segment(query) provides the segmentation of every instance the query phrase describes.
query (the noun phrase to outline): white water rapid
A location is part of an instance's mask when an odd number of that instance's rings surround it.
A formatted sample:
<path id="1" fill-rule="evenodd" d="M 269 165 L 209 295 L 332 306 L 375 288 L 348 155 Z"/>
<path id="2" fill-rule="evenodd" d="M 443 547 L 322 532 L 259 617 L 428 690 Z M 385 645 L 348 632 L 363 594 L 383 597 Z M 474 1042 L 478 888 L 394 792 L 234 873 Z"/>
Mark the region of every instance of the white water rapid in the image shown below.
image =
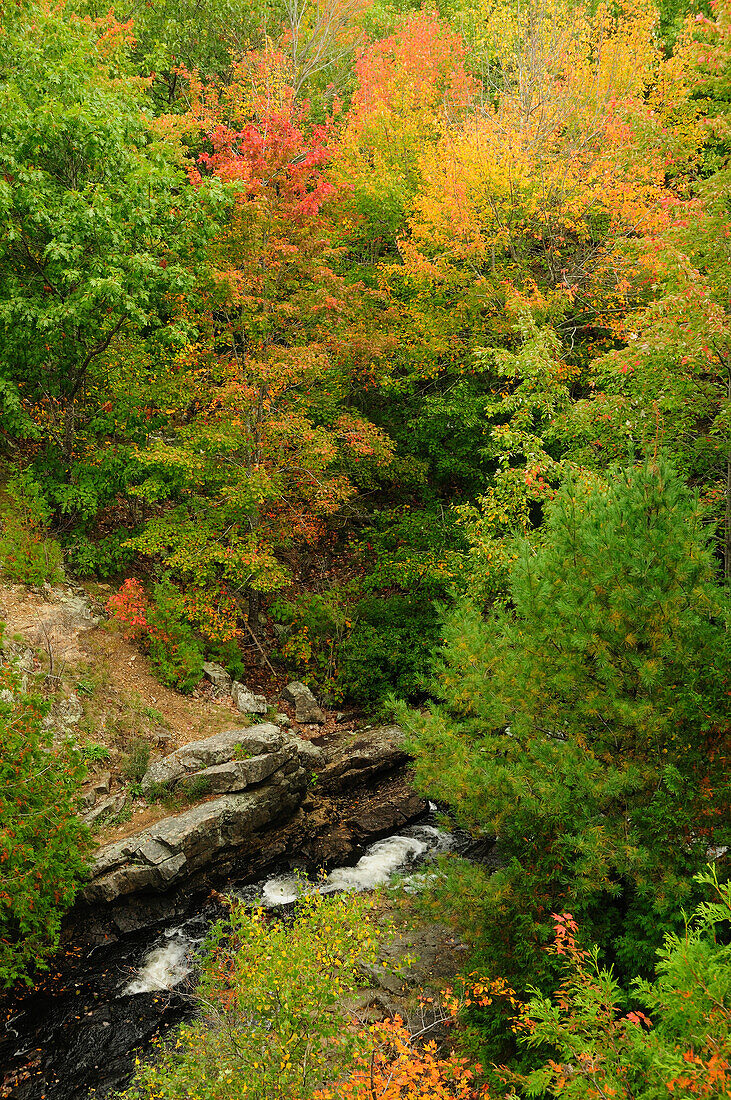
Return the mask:
<path id="1" fill-rule="evenodd" d="M 425 875 L 413 873 L 430 855 L 448 851 L 453 845 L 454 839 L 451 834 L 430 825 L 417 825 L 404 830 L 403 834 L 393 835 L 372 843 L 355 866 L 336 868 L 320 881 L 309 880 L 306 876 L 290 873 L 274 876 L 255 886 L 230 892 L 248 905 L 263 905 L 270 909 L 292 903 L 305 894 L 317 890 L 324 893 L 339 891 L 365 891 L 386 883 L 398 872 L 405 876 L 407 889 L 411 880 L 417 889 Z M 171 990 L 185 979 L 195 965 L 196 950 L 201 942 L 200 921 L 194 918 L 190 922 L 167 930 L 161 939 L 148 953 L 134 976 L 122 990 L 121 996 Z"/>

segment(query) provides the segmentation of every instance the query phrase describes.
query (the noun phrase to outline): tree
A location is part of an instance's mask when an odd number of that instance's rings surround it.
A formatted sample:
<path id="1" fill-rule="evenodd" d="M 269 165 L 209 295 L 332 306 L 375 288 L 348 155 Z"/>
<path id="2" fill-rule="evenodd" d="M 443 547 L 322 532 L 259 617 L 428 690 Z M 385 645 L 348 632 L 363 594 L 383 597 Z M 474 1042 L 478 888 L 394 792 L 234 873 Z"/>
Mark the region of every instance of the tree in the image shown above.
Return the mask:
<path id="1" fill-rule="evenodd" d="M 38 698 L 24 694 L 18 676 L 6 665 L 0 671 L 2 694 L 0 701 L 0 983 L 9 986 L 19 979 L 32 984 L 32 969 L 44 966 L 43 958 L 58 945 L 62 915 L 71 904 L 86 873 L 86 857 L 92 845 L 89 831 L 77 815 L 78 796 L 85 772 L 80 753 L 69 743 L 54 746 L 51 731 L 42 724 L 45 709 Z"/>
<path id="2" fill-rule="evenodd" d="M 707 847 L 729 842 L 729 598 L 714 582 L 714 566 L 703 511 L 664 458 L 626 470 L 613 469 L 609 482 L 586 478 L 569 481 L 549 505 L 542 548 L 523 542 L 511 576 L 511 607 L 483 616 L 473 608 L 463 607 L 448 620 L 434 687 L 440 701 L 428 714 L 401 713 L 410 730 L 420 787 L 453 806 L 461 823 L 499 839 L 503 865 L 492 877 L 480 876 L 467 901 L 496 971 L 536 976 L 535 945 L 547 937 L 549 913 L 568 908 L 624 971 L 650 965 L 659 934 L 677 919 L 677 902 L 690 893 L 689 877 L 705 862 Z"/>
<path id="3" fill-rule="evenodd" d="M 129 24 L 119 24 L 110 16 L 86 22 L 61 8 L 24 6 L 7 11 L 0 48 L 0 354 L 5 385 L 19 391 L 25 408 L 60 453 L 67 478 L 70 471 L 87 378 L 123 333 L 163 331 L 170 344 L 182 338 L 171 298 L 191 288 L 188 253 L 194 256 L 204 237 L 202 226 L 171 147 L 156 139 L 145 116 L 144 83 L 128 75 Z"/>
<path id="4" fill-rule="evenodd" d="M 137 541 L 138 548 L 161 559 L 166 568 L 193 588 L 206 589 L 213 600 L 248 597 L 250 624 L 256 624 L 259 594 L 285 587 L 290 575 L 280 555 L 284 548 L 316 542 L 325 532 L 325 519 L 355 497 L 359 480 L 389 462 L 392 445 L 386 436 L 352 408 L 355 392 L 373 383 L 384 341 L 368 329 L 369 313 L 383 314 L 383 303 L 363 286 L 341 279 L 332 268 L 331 224 L 327 206 L 336 196 L 325 170 L 331 155 L 332 125 L 311 125 L 306 105 L 297 105 L 288 81 L 286 59 L 276 51 L 249 54 L 237 64 L 235 81 L 224 89 L 191 80 L 192 111 L 184 121 L 194 147 L 206 144 L 190 174 L 196 186 L 208 174 L 227 184 L 236 194 L 234 210 L 211 247 L 214 276 L 202 289 L 199 317 L 202 339 L 190 348 L 180 376 L 196 379 L 194 401 L 183 381 L 174 436 L 152 442 L 138 454 L 142 472 L 135 493 L 158 509 Z"/>

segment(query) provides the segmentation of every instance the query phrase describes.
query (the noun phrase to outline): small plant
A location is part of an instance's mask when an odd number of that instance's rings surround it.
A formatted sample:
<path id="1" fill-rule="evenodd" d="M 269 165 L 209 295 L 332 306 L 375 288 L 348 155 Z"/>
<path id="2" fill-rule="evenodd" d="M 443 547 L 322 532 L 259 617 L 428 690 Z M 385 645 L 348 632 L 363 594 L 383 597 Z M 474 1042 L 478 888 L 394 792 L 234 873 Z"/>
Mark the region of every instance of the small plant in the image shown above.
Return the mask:
<path id="1" fill-rule="evenodd" d="M 110 759 L 110 749 L 105 744 L 89 742 L 82 746 L 82 755 L 85 762 L 91 764 L 104 762 Z"/>
<path id="2" fill-rule="evenodd" d="M 150 744 L 142 738 L 136 738 L 131 744 L 129 752 L 123 757 L 122 766 L 122 772 L 125 778 L 134 783 L 140 783 L 148 769 L 150 757 Z"/>
<path id="3" fill-rule="evenodd" d="M 184 785 L 181 793 L 177 798 L 183 799 L 187 802 L 194 802 L 206 796 L 211 793 L 211 786 L 210 781 L 207 777 L 200 775 L 192 777 L 189 782 Z"/>
<path id="4" fill-rule="evenodd" d="M 233 758 L 237 760 L 246 760 L 251 758 L 254 754 L 241 743 L 238 743 L 235 747 L 233 753 Z"/>
<path id="5" fill-rule="evenodd" d="M 165 722 L 163 714 L 155 708 L 148 706 L 141 707 L 141 714 L 152 722 L 158 725 L 164 725 Z"/>
<path id="6" fill-rule="evenodd" d="M 86 679 L 80 679 L 75 685 L 75 690 L 77 694 L 87 697 L 93 696 L 95 690 L 95 686 L 93 680 L 84 678 Z"/>

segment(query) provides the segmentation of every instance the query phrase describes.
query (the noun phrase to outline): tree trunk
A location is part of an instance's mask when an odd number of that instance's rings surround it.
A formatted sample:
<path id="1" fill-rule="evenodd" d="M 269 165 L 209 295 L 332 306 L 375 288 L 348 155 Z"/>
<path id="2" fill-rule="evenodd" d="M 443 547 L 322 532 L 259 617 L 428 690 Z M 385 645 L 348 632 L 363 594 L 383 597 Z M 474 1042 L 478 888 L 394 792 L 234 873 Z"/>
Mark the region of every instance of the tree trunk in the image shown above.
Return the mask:
<path id="1" fill-rule="evenodd" d="M 65 464 L 68 470 L 71 464 L 75 437 L 75 396 L 71 396 L 67 401 L 64 412 L 63 439 L 63 455 Z"/>

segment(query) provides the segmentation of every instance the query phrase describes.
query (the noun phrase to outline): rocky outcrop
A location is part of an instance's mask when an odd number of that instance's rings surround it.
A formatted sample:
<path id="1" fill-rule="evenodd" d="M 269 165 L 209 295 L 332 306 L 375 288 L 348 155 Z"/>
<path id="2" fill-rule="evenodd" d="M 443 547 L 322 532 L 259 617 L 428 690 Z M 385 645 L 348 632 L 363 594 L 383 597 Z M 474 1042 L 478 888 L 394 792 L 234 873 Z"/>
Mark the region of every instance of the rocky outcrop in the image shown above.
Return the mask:
<path id="1" fill-rule="evenodd" d="M 283 736 L 279 728 L 270 723 L 265 723 L 250 727 L 226 731 L 206 739 L 188 744 L 152 764 L 142 779 L 141 786 L 143 794 L 148 795 L 160 787 L 172 788 L 182 779 L 187 779 L 210 767 L 228 762 L 235 757 L 247 758 L 279 752 L 283 744 Z"/>
<path id="2" fill-rule="evenodd" d="M 328 754 L 327 762 L 319 773 L 319 788 L 324 791 L 344 791 L 371 782 L 377 777 L 403 766 L 410 759 L 403 747 L 403 732 L 398 726 L 384 726 L 361 731 L 337 742 Z"/>
<path id="3" fill-rule="evenodd" d="M 90 881 L 82 892 L 85 902 L 117 902 L 120 898 L 143 891 L 165 891 L 194 877 L 196 873 L 235 853 L 237 858 L 257 848 L 257 835 L 277 822 L 286 821 L 301 804 L 313 758 L 313 747 L 268 723 L 248 729 L 228 731 L 186 746 L 152 765 L 143 780 L 143 789 L 150 791 L 158 784 L 196 794 L 223 794 L 167 818 L 128 838 L 105 846 L 97 854 Z"/>
<path id="4" fill-rule="evenodd" d="M 321 746 L 294 736 L 269 722 L 246 728 L 224 732 L 183 747 L 150 765 L 142 787 L 153 794 L 161 785 L 182 797 L 205 799 L 99 851 L 81 903 L 96 907 L 94 921 L 101 920 L 100 905 L 115 933 L 132 931 L 185 911 L 186 898 L 225 880 L 252 881 L 284 862 L 313 870 L 357 860 L 369 842 L 421 818 L 428 804 L 413 791 L 404 765 L 407 761 L 398 727 L 382 727 L 344 737 L 323 737 Z"/>

